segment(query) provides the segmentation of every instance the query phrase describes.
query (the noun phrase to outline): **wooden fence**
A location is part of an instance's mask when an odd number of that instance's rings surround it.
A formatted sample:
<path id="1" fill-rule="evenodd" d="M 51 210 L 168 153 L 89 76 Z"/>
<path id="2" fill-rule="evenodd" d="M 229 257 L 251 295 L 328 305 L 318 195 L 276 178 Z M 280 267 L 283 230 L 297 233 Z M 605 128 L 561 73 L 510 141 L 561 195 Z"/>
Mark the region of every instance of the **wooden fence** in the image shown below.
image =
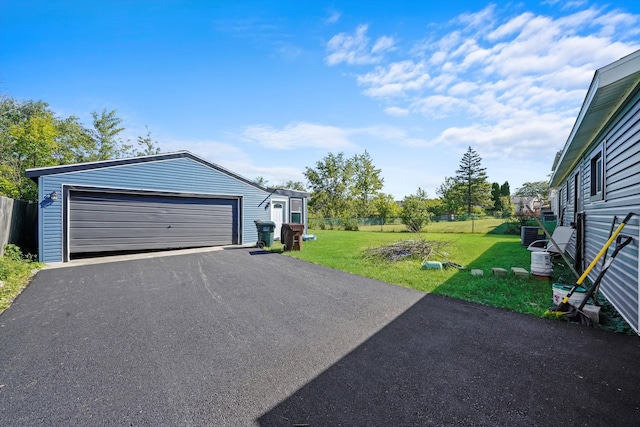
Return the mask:
<path id="1" fill-rule="evenodd" d="M 4 254 L 4 248 L 6 244 L 14 244 L 19 246 L 23 252 L 37 253 L 37 219 L 38 211 L 36 203 L 23 201 L 0 196 L 0 255 Z"/>

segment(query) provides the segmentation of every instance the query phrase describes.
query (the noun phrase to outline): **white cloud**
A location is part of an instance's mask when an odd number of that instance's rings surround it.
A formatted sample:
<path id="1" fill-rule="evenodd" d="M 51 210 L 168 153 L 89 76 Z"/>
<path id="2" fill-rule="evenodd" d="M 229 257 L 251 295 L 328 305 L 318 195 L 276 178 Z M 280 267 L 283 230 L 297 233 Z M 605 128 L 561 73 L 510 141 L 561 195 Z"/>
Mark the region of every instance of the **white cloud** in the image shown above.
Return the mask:
<path id="1" fill-rule="evenodd" d="M 510 20 L 506 23 L 501 25 L 487 35 L 487 39 L 493 42 L 518 32 L 526 25 L 526 23 L 532 19 L 534 15 L 530 12 L 526 12 Z"/>
<path id="2" fill-rule="evenodd" d="M 332 37 L 327 45 L 328 54 L 326 58 L 327 65 L 336 65 L 344 62 L 351 65 L 357 65 L 374 64 L 380 62 L 383 58 L 383 54 L 393 48 L 395 42 L 392 37 L 384 36 L 378 38 L 371 48 L 370 45 L 370 40 L 367 36 L 368 25 L 363 24 L 357 27 L 354 34 L 340 33 Z"/>
<path id="3" fill-rule="evenodd" d="M 372 53 L 382 53 L 393 48 L 394 44 L 394 39 L 391 37 L 385 36 L 381 36 L 375 43 L 371 50 Z"/>
<path id="4" fill-rule="evenodd" d="M 343 149 L 354 146 L 349 137 L 349 132 L 337 127 L 302 122 L 290 124 L 281 129 L 275 129 L 270 126 L 258 125 L 246 127 L 243 133 L 243 137 L 248 140 L 269 148 L 280 150 L 294 149 L 299 148 L 318 148 L 330 150 Z"/>
<path id="5" fill-rule="evenodd" d="M 358 84 L 370 87 L 364 92 L 368 95 L 374 97 L 385 97 L 402 95 L 409 91 L 421 90 L 429 83 L 430 77 L 425 71 L 424 64 L 411 61 L 404 61 L 395 63 L 387 67 L 378 67 L 372 72 L 358 76 Z"/>
<path id="6" fill-rule="evenodd" d="M 189 151 L 196 155 L 207 159 L 212 162 L 222 164 L 226 162 L 242 162 L 247 160 L 248 158 L 244 152 L 235 146 L 231 144 L 223 142 L 211 140 L 201 140 L 163 139 L 162 146 L 163 152 L 171 152 L 185 150 Z"/>
<path id="7" fill-rule="evenodd" d="M 388 107 L 384 110 L 387 114 L 392 116 L 401 117 L 406 116 L 410 114 L 410 110 L 403 108 L 392 106 L 393 107 Z"/>
<path id="8" fill-rule="evenodd" d="M 329 16 L 325 19 L 325 23 L 330 24 L 334 24 L 338 22 L 341 16 L 341 12 L 336 10 L 329 10 L 328 14 Z"/>
<path id="9" fill-rule="evenodd" d="M 554 15 L 544 15 L 522 10 L 516 13 L 491 5 L 475 13 L 464 14 L 420 40 L 410 42 L 411 46 L 399 60 L 391 62 L 372 61 L 365 26 L 359 27 L 354 36 L 340 35 L 342 42 L 335 46 L 347 47 L 344 39 L 349 40 L 351 57 L 334 60 L 351 64 L 376 64 L 370 69 L 356 75 L 357 82 L 366 96 L 385 99 L 384 112 L 390 116 L 403 117 L 415 114 L 438 120 L 446 119 L 450 127 L 428 143 L 455 143 L 463 146 L 482 144 L 494 155 L 509 153 L 515 156 L 533 155 L 541 150 L 555 151 L 563 145 L 596 69 L 612 62 L 640 48 L 631 36 L 640 34 L 640 16 L 620 11 L 574 4 L 571 11 L 556 11 Z"/>

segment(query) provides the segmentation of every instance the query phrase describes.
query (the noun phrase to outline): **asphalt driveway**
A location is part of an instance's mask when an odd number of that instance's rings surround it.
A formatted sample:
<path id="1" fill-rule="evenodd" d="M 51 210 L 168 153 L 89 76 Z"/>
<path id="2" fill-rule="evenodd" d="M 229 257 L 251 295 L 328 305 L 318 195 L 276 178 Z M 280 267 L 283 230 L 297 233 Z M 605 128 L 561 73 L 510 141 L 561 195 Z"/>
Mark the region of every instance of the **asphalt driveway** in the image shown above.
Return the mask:
<path id="1" fill-rule="evenodd" d="M 279 255 L 248 249 L 229 250 L 41 271 L 9 310 L 0 315 L 0 426 L 55 425 L 126 425 L 139 426 L 186 425 L 313 425 L 381 425 L 640 425 L 640 339 L 518 314 L 423 293 L 343 273 Z"/>

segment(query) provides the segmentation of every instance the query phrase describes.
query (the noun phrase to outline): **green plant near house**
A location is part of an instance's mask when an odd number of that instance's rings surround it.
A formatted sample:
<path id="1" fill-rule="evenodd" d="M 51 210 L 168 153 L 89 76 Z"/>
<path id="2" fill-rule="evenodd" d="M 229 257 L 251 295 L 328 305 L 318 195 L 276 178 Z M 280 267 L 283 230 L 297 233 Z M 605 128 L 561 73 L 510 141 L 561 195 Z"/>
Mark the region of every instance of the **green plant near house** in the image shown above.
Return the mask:
<path id="1" fill-rule="evenodd" d="M 23 254 L 19 247 L 15 245 L 6 245 L 4 249 L 4 254 L 0 259 L 0 313 L 10 306 L 13 301 L 27 285 L 29 280 L 33 276 L 34 271 L 42 267 L 42 263 L 32 262 L 32 256 Z"/>

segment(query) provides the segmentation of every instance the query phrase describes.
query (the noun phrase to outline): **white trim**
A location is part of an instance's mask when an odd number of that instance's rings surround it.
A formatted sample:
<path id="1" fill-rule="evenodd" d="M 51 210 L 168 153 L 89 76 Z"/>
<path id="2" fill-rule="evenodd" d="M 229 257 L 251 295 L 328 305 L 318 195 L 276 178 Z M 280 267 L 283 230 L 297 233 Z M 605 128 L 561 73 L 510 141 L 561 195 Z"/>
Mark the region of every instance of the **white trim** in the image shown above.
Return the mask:
<path id="1" fill-rule="evenodd" d="M 237 194 L 215 193 L 209 193 L 195 192 L 191 193 L 172 190 L 164 190 L 144 188 L 126 187 L 102 186 L 68 183 L 62 183 L 60 187 L 68 186 L 70 190 L 102 192 L 110 192 L 117 193 L 126 192 L 140 194 L 159 195 L 163 195 L 179 197 L 195 197 L 218 198 L 239 198 L 243 196 Z"/>
<path id="2" fill-rule="evenodd" d="M 44 258 L 44 215 L 42 212 L 42 202 L 44 199 L 44 191 L 42 183 L 42 177 L 39 177 L 38 180 L 38 239 L 38 259 L 42 262 Z"/>

